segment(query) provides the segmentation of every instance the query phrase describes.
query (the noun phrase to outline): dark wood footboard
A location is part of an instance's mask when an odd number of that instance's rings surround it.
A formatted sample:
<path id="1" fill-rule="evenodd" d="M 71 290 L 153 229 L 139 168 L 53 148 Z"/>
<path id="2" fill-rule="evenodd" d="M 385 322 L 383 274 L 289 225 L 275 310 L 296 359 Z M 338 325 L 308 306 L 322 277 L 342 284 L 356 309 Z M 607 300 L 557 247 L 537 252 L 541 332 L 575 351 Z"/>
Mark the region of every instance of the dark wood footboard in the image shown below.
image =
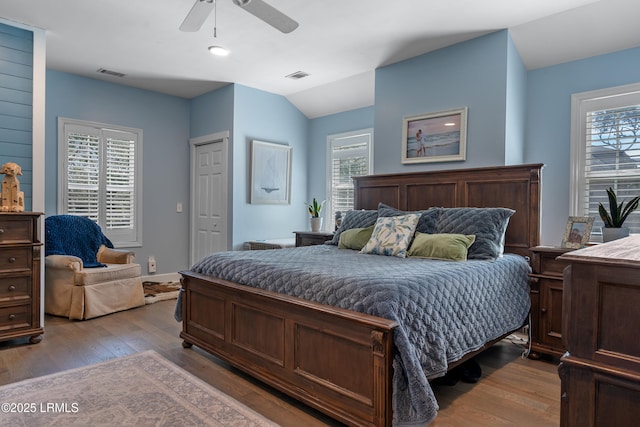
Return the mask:
<path id="1" fill-rule="evenodd" d="M 258 379 L 344 423 L 351 425 L 391 426 L 391 418 L 393 330 L 397 322 L 315 303 L 190 272 L 181 272 L 183 290 L 183 330 L 180 335 L 186 346 L 194 344 Z"/>

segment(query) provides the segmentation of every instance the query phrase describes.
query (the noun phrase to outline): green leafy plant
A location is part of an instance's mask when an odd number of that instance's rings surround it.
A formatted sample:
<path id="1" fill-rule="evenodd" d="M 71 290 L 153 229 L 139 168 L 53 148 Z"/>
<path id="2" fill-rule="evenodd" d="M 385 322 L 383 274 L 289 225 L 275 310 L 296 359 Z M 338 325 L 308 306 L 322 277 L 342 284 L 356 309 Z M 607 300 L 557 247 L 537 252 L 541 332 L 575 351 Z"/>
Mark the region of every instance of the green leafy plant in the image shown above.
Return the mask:
<path id="1" fill-rule="evenodd" d="M 637 196 L 630 200 L 625 207 L 625 202 L 623 201 L 618 204 L 617 195 L 611 187 L 606 190 L 609 201 L 609 208 L 610 212 L 608 212 L 601 202 L 599 205 L 599 214 L 604 223 L 605 227 L 610 228 L 620 228 L 623 224 L 631 212 L 637 209 L 640 203 L 640 196 Z"/>
<path id="2" fill-rule="evenodd" d="M 319 217 L 320 213 L 325 202 L 324 200 L 320 203 L 318 203 L 317 199 L 313 197 L 313 200 L 311 204 L 304 202 L 307 207 L 308 211 L 311 216 L 315 218 Z"/>

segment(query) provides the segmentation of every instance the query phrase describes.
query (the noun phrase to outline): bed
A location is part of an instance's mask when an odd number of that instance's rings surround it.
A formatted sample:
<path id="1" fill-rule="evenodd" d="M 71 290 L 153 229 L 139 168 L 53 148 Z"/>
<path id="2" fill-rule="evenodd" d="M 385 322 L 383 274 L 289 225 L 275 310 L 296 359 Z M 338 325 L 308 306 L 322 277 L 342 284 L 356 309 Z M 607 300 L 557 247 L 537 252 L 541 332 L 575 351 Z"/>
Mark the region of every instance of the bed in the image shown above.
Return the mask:
<path id="1" fill-rule="evenodd" d="M 518 304 L 518 313 L 500 329 L 480 328 L 490 330 L 481 340 L 447 350 L 447 354 L 434 361 L 428 372 L 414 376 L 416 359 L 422 365 L 430 363 L 412 350 L 416 334 L 405 325 L 407 316 L 394 315 L 388 308 L 401 304 L 390 290 L 383 291 L 375 266 L 386 270 L 409 267 L 421 277 L 428 275 L 417 267 L 438 261 L 391 257 L 371 257 L 328 245 L 317 247 L 218 254 L 181 273 L 183 288 L 181 303 L 183 329 L 180 335 L 185 347 L 196 345 L 270 385 L 346 424 L 361 425 L 423 424 L 434 418 L 437 404 L 425 413 L 419 399 L 431 400 L 428 381 L 478 353 L 521 326 L 525 315 L 522 300 Z M 506 208 L 516 211 L 509 218 L 504 240 L 504 255 L 493 261 L 439 262 L 471 270 L 474 264 L 500 269 L 507 264 L 514 264 L 520 276 L 527 276 L 528 266 L 522 267 L 524 257 L 530 256 L 530 248 L 539 244 L 541 164 L 358 177 L 354 179 L 356 209 L 380 212 L 381 207 L 411 213 L 418 211 L 432 212 L 440 207 L 448 213 L 463 207 Z M 367 295 L 350 288 L 345 265 L 361 264 L 370 271 L 381 297 L 366 305 Z M 284 279 L 273 279 L 281 267 L 262 257 L 281 259 L 292 264 L 297 275 Z M 510 296 L 511 289 L 496 290 L 491 299 L 521 300 L 529 294 L 526 286 Z M 254 279 L 243 278 L 239 272 L 250 265 Z M 436 336 L 419 344 L 427 349 L 440 338 Z M 262 283 L 256 287 L 240 284 L 252 279 Z M 305 256 L 316 257 L 312 269 L 304 267 L 309 263 Z M 451 292 L 449 302 L 458 304 L 457 292 Z M 406 289 L 412 289 L 418 279 L 411 278 Z M 422 413 L 411 414 L 414 402 Z M 454 323 L 444 331 L 462 329 Z M 299 288 L 306 279 L 311 290 Z M 416 404 L 411 389 L 419 390 Z M 398 402 L 407 404 L 407 392 L 411 405 L 399 407 Z M 466 324 L 469 319 L 458 319 L 458 325 Z M 356 306 L 345 305 L 345 300 L 351 300 Z M 373 260 L 368 267 L 363 259 Z M 341 251 L 342 260 L 334 258 Z M 436 309 L 432 316 L 441 316 Z"/>

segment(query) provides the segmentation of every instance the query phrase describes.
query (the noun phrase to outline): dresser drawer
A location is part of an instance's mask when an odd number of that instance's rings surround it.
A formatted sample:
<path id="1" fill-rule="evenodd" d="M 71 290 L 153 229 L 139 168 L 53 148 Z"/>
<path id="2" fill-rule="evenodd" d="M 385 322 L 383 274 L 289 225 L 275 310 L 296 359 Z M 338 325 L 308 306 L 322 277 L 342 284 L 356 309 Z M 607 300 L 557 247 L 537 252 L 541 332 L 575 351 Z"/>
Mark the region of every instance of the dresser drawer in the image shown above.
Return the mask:
<path id="1" fill-rule="evenodd" d="M 0 300 L 27 297 L 31 297 L 31 275 L 25 276 L 4 277 L 0 278 Z"/>
<path id="2" fill-rule="evenodd" d="M 533 253 L 533 259 L 532 266 L 534 274 L 562 278 L 564 268 L 570 263 L 565 260 L 558 260 L 557 257 L 573 249 L 561 248 L 534 248 Z"/>
<path id="3" fill-rule="evenodd" d="M 31 243 L 33 242 L 33 222 L 31 218 L 27 217 L 20 217 L 4 216 L 4 215 L 0 217 L 0 244 L 8 244 Z"/>
<path id="4" fill-rule="evenodd" d="M 20 305 L 5 307 L 0 307 L 0 331 L 9 331 L 13 329 L 26 328 L 30 327 L 32 325 L 31 312 L 31 304 L 23 304 L 25 305 Z"/>
<path id="5" fill-rule="evenodd" d="M 0 271 L 30 270 L 32 267 L 32 261 L 33 247 L 13 247 L 11 248 L 0 248 Z"/>

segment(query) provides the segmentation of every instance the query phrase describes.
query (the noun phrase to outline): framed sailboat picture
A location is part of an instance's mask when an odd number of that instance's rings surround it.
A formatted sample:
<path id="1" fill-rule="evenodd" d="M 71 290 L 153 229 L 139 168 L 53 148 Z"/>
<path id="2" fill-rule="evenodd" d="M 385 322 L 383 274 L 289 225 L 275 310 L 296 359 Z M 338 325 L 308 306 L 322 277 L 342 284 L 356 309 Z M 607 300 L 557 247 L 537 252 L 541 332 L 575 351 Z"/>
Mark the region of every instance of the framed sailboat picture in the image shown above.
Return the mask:
<path id="1" fill-rule="evenodd" d="M 290 204 L 291 149 L 291 146 L 266 142 L 256 140 L 252 140 L 251 147 L 251 204 Z"/>

